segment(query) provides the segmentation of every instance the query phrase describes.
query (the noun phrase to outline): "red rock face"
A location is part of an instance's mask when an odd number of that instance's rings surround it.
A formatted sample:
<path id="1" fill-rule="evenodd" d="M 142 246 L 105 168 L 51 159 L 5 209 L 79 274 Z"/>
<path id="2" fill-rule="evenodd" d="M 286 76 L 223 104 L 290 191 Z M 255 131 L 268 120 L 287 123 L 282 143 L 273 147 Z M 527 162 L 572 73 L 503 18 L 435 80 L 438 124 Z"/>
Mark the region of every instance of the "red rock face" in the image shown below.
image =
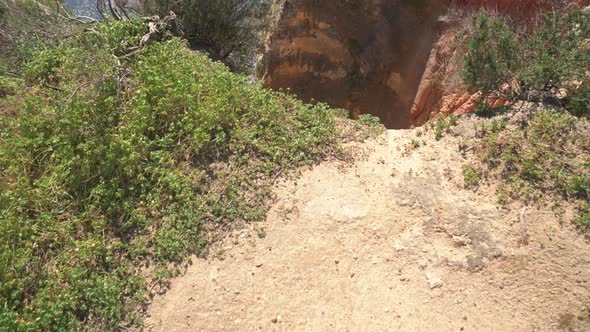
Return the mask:
<path id="1" fill-rule="evenodd" d="M 331 1 L 287 0 L 282 16 L 268 44 L 269 49 L 263 61 L 264 81 L 270 88 L 288 90 L 305 100 L 317 100 L 350 110 L 352 118 L 364 113 L 369 113 L 379 117 L 388 128 L 406 128 L 412 125 L 409 112 L 432 46 L 437 40 L 436 18 L 443 13 L 449 1 L 423 0 L 418 3 L 414 0 L 373 0 Z"/>
<path id="2" fill-rule="evenodd" d="M 451 26 L 441 32 L 439 40 L 435 44 L 432 50 L 410 111 L 411 122 L 415 126 L 421 125 L 437 114 L 448 115 L 452 114 L 459 115 L 473 111 L 482 99 L 481 93 L 476 91 L 465 91 L 459 82 L 460 59 L 463 55 L 458 53 L 454 46 L 455 31 Z M 498 12 L 524 22 L 533 22 L 543 10 L 549 10 L 555 1 L 547 0 L 527 0 L 521 1 L 499 0 L 456 0 L 452 3 L 459 8 L 475 10 L 484 9 Z M 488 98 L 484 101 L 492 107 L 499 107 L 508 103 L 500 98 Z M 585 6 L 590 4 L 590 0 L 570 1 L 569 5 Z"/>
<path id="3" fill-rule="evenodd" d="M 445 13 L 446 8 L 455 7 L 466 10 L 477 10 L 482 8 L 499 12 L 518 20 L 533 22 L 540 11 L 551 8 L 551 4 L 558 0 L 373 0 L 328 1 L 306 0 L 287 0 L 280 21 L 268 44 L 269 50 L 264 59 L 262 68 L 264 81 L 271 88 L 288 90 L 306 100 L 317 100 L 327 102 L 333 106 L 349 109 L 352 117 L 367 113 L 378 116 L 388 128 L 404 128 L 421 125 L 436 114 L 460 114 L 472 111 L 482 96 L 476 92 L 467 92 L 461 86 L 459 76 L 461 55 L 454 47 L 455 29 L 440 19 Z M 487 100 L 490 104 L 498 106 L 505 103 L 501 100 Z M 581 0 L 568 3 L 587 5 L 590 0 Z"/>

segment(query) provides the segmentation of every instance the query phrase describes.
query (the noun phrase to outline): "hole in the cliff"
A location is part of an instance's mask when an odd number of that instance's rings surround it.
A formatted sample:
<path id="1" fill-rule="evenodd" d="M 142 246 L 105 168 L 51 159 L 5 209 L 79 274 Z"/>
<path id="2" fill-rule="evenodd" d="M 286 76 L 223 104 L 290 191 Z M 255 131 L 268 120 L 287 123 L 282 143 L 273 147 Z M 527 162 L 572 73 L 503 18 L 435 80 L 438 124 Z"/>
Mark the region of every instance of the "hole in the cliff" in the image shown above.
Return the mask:
<path id="1" fill-rule="evenodd" d="M 290 2 L 289 10 L 284 11 L 268 45 L 269 50 L 265 57 L 265 83 L 273 89 L 286 89 L 306 101 L 316 100 L 328 103 L 332 106 L 350 110 L 351 117 L 356 118 L 362 114 L 371 114 L 378 117 L 388 129 L 407 128 L 420 124 L 420 115 L 412 114 L 412 107 L 432 48 L 437 38 L 437 19 L 445 10 L 445 1 L 349 1 L 345 2 L 300 0 Z"/>

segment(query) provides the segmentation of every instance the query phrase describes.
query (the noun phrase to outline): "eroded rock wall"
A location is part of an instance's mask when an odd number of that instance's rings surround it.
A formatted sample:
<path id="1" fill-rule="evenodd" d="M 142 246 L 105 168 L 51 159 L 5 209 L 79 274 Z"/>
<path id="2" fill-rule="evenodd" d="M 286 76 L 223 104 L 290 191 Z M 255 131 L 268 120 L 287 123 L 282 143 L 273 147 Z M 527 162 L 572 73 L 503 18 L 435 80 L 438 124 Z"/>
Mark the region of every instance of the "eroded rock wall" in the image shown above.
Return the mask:
<path id="1" fill-rule="evenodd" d="M 377 115 L 388 128 L 406 128 L 422 124 L 438 113 L 459 114 L 472 111 L 481 97 L 477 92 L 467 91 L 460 83 L 459 73 L 462 54 L 455 48 L 456 26 L 448 20 L 448 8 L 460 9 L 465 13 L 482 8 L 499 12 L 515 19 L 533 21 L 540 11 L 550 8 L 554 0 L 331 0 L 286 0 L 278 24 L 268 43 L 269 50 L 262 61 L 263 79 L 270 88 L 288 90 L 305 100 L 317 100 L 350 110 L 353 117 L 366 113 Z M 504 102 L 500 100 L 489 100 L 490 104 L 499 105 Z M 569 1 L 586 5 L 590 0 Z"/>
<path id="2" fill-rule="evenodd" d="M 437 114 L 448 115 L 452 114 L 459 115 L 473 111 L 482 99 L 482 94 L 477 91 L 467 91 L 460 81 L 460 72 L 463 54 L 456 46 L 462 42 L 456 40 L 459 27 L 456 22 L 445 22 L 446 26 L 442 28 L 438 41 L 434 44 L 410 110 L 410 118 L 413 126 L 421 125 Z M 590 4 L 590 0 L 565 1 L 560 4 L 554 0 L 525 0 L 521 1 L 499 0 L 454 0 L 450 8 L 458 9 L 465 15 L 471 11 L 482 9 L 498 12 L 524 24 L 535 24 L 537 16 L 544 10 L 551 10 L 552 6 L 557 5 L 586 6 Z M 488 105 L 495 108 L 507 104 L 505 100 L 488 97 L 485 101 Z"/>
<path id="3" fill-rule="evenodd" d="M 314 99 L 351 110 L 353 117 L 363 113 L 370 113 L 380 117 L 386 126 L 392 128 L 405 128 L 412 125 L 409 113 L 417 88 L 433 45 L 437 39 L 437 18 L 445 9 L 445 1 L 413 0 L 346 0 L 334 1 L 290 0 L 285 3 L 280 21 L 269 43 L 269 51 L 265 58 L 265 81 L 268 86 L 277 89 L 286 89 L 306 100 Z"/>

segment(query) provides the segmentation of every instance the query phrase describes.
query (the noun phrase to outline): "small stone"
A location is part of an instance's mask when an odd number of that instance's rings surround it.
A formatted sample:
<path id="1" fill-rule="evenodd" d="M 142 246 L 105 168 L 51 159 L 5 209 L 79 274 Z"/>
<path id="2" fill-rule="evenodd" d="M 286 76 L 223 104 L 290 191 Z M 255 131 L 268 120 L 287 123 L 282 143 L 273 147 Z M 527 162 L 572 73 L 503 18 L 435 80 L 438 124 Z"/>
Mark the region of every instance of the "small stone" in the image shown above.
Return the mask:
<path id="1" fill-rule="evenodd" d="M 426 260 L 421 260 L 419 263 L 419 268 L 423 270 L 427 268 L 426 267 L 428 266 L 428 261 Z"/>
<path id="2" fill-rule="evenodd" d="M 272 323 L 275 324 L 280 323 L 281 319 L 281 317 L 282 316 L 278 315 L 272 319 L 271 320 Z"/>
<path id="3" fill-rule="evenodd" d="M 258 263 L 255 265 L 257 269 L 258 268 L 259 268 L 263 266 L 263 263 Z"/>
<path id="4" fill-rule="evenodd" d="M 439 278 L 431 274 L 427 274 L 427 277 L 428 283 L 431 289 L 434 289 L 443 287 L 443 281 Z"/>
<path id="5" fill-rule="evenodd" d="M 561 88 L 557 90 L 556 97 L 561 100 L 564 99 L 569 98 L 567 97 L 571 94 L 570 93 L 567 89 L 563 88 Z"/>
<path id="6" fill-rule="evenodd" d="M 335 262 L 334 260 L 335 264 L 339 264 L 339 260 L 335 260 Z"/>
<path id="7" fill-rule="evenodd" d="M 234 294 L 239 295 L 240 293 L 239 289 L 238 291 L 237 289 L 234 293 Z"/>
<path id="8" fill-rule="evenodd" d="M 459 247 L 465 246 L 472 243 L 471 240 L 471 239 L 466 236 L 453 236 L 452 238 L 456 246 L 457 245 Z"/>

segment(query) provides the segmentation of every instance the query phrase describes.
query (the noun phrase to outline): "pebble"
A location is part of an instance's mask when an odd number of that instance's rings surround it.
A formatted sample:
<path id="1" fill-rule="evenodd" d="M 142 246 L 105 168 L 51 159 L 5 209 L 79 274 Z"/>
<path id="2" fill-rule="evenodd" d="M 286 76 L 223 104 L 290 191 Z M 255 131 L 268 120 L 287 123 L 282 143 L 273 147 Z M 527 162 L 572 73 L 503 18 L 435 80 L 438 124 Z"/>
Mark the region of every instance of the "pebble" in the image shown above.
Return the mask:
<path id="1" fill-rule="evenodd" d="M 421 260 L 419 263 L 419 268 L 423 270 L 427 268 L 425 267 L 428 267 L 428 261 L 426 260 Z"/>
<path id="2" fill-rule="evenodd" d="M 428 283 L 431 289 L 439 288 L 443 287 L 443 281 L 439 278 L 431 274 L 427 274 L 427 277 Z"/>

